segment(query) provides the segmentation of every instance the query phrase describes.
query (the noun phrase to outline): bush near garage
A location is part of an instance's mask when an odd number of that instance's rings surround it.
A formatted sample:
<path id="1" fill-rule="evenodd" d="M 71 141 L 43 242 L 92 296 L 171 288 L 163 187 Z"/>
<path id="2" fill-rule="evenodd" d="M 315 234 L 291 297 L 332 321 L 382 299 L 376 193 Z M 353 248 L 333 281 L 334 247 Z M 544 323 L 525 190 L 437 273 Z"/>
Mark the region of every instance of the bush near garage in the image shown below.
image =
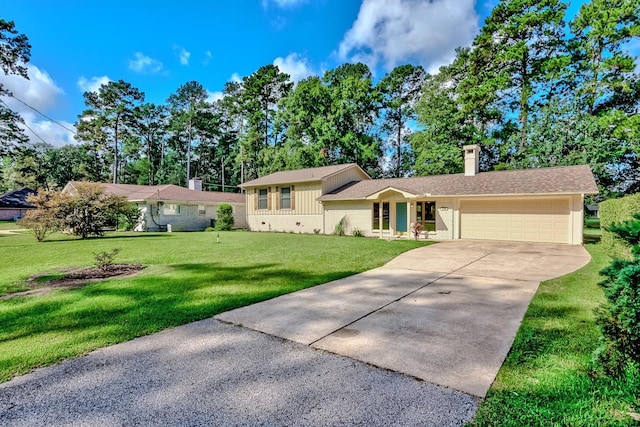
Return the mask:
<path id="1" fill-rule="evenodd" d="M 601 242 L 605 251 L 613 258 L 633 259 L 631 246 L 613 232 L 607 229 L 614 224 L 619 224 L 633 219 L 634 214 L 640 213 L 640 193 L 617 199 L 611 199 L 600 203 L 600 225 L 603 230 Z"/>
<path id="2" fill-rule="evenodd" d="M 609 231 L 625 242 L 631 250 L 633 260 L 615 258 L 610 265 L 601 272 L 607 279 L 600 284 L 605 288 L 606 302 L 600 305 L 596 310 L 596 321 L 602 332 L 601 344 L 595 354 L 599 367 L 604 369 L 605 373 L 612 376 L 619 377 L 630 371 L 638 373 L 640 366 L 640 214 L 636 214 L 632 220 L 619 224 L 614 224 L 609 227 Z"/>

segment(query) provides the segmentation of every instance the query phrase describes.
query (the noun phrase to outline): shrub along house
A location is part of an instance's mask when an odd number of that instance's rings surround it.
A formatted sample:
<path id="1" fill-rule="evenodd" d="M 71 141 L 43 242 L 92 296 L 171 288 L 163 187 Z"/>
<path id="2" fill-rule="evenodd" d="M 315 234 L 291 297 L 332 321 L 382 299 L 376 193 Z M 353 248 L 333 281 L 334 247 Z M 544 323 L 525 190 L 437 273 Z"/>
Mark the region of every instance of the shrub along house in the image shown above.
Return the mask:
<path id="1" fill-rule="evenodd" d="M 225 203 L 233 207 L 234 228 L 246 228 L 245 201 L 245 195 L 234 193 L 202 191 L 202 181 L 193 178 L 190 183 L 190 189 L 171 184 L 154 186 L 122 184 L 103 184 L 106 193 L 125 196 L 130 203 L 135 203 L 141 211 L 141 221 L 135 231 L 200 231 L 210 226 L 217 216 L 216 212 L 219 205 Z M 70 181 L 62 191 L 73 195 L 77 182 Z"/>
<path id="2" fill-rule="evenodd" d="M 373 180 L 355 164 L 333 166 L 275 173 L 243 184 L 246 192 L 248 226 L 250 230 L 289 231 L 332 233 L 337 223 L 344 218 L 347 234 L 358 230 L 367 236 L 392 237 L 411 236 L 411 223 L 421 223 L 422 237 L 440 240 L 453 239 L 481 239 L 582 244 L 584 196 L 599 192 L 589 166 L 575 166 L 488 172 L 479 172 L 479 146 L 464 146 L 465 173 L 424 177 L 384 179 Z"/>

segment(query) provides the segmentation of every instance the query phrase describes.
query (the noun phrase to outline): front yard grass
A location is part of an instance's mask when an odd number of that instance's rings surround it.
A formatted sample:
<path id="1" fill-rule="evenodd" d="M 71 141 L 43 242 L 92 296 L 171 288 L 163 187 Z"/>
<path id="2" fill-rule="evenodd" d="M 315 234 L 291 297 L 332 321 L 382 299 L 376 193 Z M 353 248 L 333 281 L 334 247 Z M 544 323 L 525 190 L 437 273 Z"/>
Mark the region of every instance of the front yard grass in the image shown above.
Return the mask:
<path id="1" fill-rule="evenodd" d="M 611 262 L 599 245 L 586 245 L 593 258 L 589 265 L 573 273 L 541 284 L 528 309 L 510 352 L 486 398 L 481 404 L 472 425 L 483 426 L 614 426 L 638 425 L 629 414 L 640 412 L 640 378 L 633 376 L 624 381 L 592 376 L 590 372 L 591 354 L 598 345 L 599 332 L 594 319 L 593 309 L 604 299 L 602 289 L 596 284 L 603 279 L 597 273 Z"/>
<path id="2" fill-rule="evenodd" d="M 93 283 L 77 289 L 56 290 L 44 295 L 14 297 L 0 300 L 0 382 L 42 366 L 53 364 L 67 358 L 76 357 L 94 349 L 212 316 L 218 313 L 347 276 L 380 266 L 401 253 L 426 243 L 411 241 L 386 241 L 375 239 L 310 235 L 234 232 L 220 232 L 220 243 L 216 243 L 217 233 L 110 233 L 105 238 L 78 240 L 68 236 L 54 235 L 39 244 L 31 234 L 0 234 L 0 296 L 25 289 L 27 277 L 39 273 L 54 275 L 64 268 L 93 266 L 95 260 L 94 253 L 121 249 L 115 263 L 143 263 L 146 267 L 139 275 Z"/>

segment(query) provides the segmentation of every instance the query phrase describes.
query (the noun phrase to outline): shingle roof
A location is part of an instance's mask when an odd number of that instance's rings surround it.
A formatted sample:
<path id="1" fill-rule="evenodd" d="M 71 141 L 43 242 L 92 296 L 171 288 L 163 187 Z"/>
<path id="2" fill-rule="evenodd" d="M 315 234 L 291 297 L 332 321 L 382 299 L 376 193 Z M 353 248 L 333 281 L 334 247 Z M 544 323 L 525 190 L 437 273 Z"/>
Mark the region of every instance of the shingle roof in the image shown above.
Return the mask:
<path id="1" fill-rule="evenodd" d="M 107 193 L 126 196 L 128 201 L 164 201 L 187 202 L 205 202 L 228 203 L 245 203 L 245 198 L 244 194 L 220 192 L 197 191 L 171 184 L 151 186 L 144 185 L 116 184 L 102 183 Z M 78 183 L 73 181 L 69 183 L 74 185 Z"/>
<path id="2" fill-rule="evenodd" d="M 596 194 L 598 189 L 589 166 L 581 165 L 576 166 L 485 172 L 472 176 L 461 174 L 442 175 L 423 177 L 370 180 L 349 183 L 318 198 L 321 201 L 364 199 L 371 195 L 389 188 L 393 188 L 417 195 L 445 196 L 506 195 L 565 194 Z"/>
<path id="3" fill-rule="evenodd" d="M 28 188 L 20 188 L 22 189 L 13 190 L 0 195 L 0 208 L 19 208 L 23 209 L 34 208 L 34 206 L 26 201 L 27 196 L 31 194 L 35 194 L 37 192 Z"/>
<path id="4" fill-rule="evenodd" d="M 354 163 L 348 163 L 350 164 L 333 165 L 321 167 L 278 172 L 250 181 L 246 182 L 241 185 L 243 187 L 249 187 L 266 185 L 298 183 L 303 182 L 320 181 L 334 174 L 354 167 L 360 169 L 358 165 Z"/>

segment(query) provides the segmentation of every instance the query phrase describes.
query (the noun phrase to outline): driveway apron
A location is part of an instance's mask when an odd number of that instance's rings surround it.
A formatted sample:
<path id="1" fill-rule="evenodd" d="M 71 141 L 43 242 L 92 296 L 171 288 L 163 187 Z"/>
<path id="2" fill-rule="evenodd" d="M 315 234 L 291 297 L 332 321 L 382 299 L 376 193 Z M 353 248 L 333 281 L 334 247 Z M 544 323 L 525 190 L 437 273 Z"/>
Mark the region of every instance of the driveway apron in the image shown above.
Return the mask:
<path id="1" fill-rule="evenodd" d="M 485 396 L 508 352 L 531 299 L 538 287 L 539 282 L 575 271 L 588 263 L 590 256 L 583 247 L 566 245 L 458 240 L 445 242 L 416 249 L 401 255 L 383 267 L 260 303 L 220 314 L 217 319 L 362 361 L 372 365 L 407 374 L 423 380 L 481 397 Z"/>

